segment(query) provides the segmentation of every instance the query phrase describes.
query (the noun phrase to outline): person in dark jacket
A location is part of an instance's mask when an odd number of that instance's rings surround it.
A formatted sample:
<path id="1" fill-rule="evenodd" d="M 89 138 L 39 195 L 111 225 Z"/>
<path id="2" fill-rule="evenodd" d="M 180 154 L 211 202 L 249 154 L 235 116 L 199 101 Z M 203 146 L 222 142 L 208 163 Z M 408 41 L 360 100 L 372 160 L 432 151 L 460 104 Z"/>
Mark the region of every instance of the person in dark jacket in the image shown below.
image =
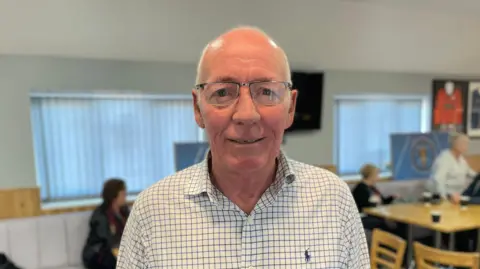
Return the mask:
<path id="1" fill-rule="evenodd" d="M 5 253 L 1 252 L 0 253 L 0 269 L 22 269 L 15 264 L 7 257 Z"/>
<path id="2" fill-rule="evenodd" d="M 475 251 L 477 246 L 478 234 L 477 236 L 478 230 L 470 230 L 468 231 L 460 232 L 456 234 L 456 250 L 466 252 Z M 471 183 L 461 195 L 466 196 L 470 197 L 469 204 L 480 205 L 480 174 L 477 174 L 474 179 Z M 459 204 L 461 197 L 459 196 L 452 196 L 451 201 L 455 204 Z"/>
<path id="3" fill-rule="evenodd" d="M 364 208 L 373 207 L 383 204 L 389 204 L 393 202 L 396 197 L 394 196 L 383 196 L 380 192 L 375 185 L 379 178 L 379 169 L 375 166 L 371 164 L 366 164 L 361 168 L 360 173 L 362 177 L 362 181 L 358 184 L 356 186 L 353 191 L 353 195 L 358 208 L 361 213 Z"/>
<path id="4" fill-rule="evenodd" d="M 371 164 L 366 164 L 361 168 L 360 173 L 362 177 L 362 181 L 356 185 L 353 191 L 353 196 L 360 213 L 366 208 L 373 207 L 380 205 L 390 204 L 395 200 L 396 196 L 385 196 L 377 189 L 375 185 L 379 178 L 379 169 L 375 166 Z M 399 235 L 403 235 L 395 223 L 388 223 L 383 219 L 372 216 L 365 216 L 361 218 L 365 229 L 370 230 L 377 228 L 391 232 Z"/>
<path id="5" fill-rule="evenodd" d="M 116 258 L 111 250 L 118 248 L 121 238 L 129 213 L 129 209 L 126 203 L 126 185 L 123 180 L 114 178 L 107 180 L 104 184 L 102 193 L 103 203 L 93 211 L 89 222 L 90 230 L 82 255 L 84 266 L 89 269 L 114 269 L 116 265 Z"/>

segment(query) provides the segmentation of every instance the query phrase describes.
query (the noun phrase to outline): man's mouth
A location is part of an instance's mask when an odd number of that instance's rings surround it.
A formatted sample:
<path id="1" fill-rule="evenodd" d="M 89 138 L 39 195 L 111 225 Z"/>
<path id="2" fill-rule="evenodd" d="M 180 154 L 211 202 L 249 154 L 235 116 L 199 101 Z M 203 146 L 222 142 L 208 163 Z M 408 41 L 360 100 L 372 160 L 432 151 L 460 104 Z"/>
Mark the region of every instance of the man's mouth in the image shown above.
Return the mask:
<path id="1" fill-rule="evenodd" d="M 265 138 L 260 138 L 258 139 L 251 139 L 247 140 L 243 139 L 228 139 L 229 141 L 239 144 L 251 144 L 256 143 L 264 139 Z"/>

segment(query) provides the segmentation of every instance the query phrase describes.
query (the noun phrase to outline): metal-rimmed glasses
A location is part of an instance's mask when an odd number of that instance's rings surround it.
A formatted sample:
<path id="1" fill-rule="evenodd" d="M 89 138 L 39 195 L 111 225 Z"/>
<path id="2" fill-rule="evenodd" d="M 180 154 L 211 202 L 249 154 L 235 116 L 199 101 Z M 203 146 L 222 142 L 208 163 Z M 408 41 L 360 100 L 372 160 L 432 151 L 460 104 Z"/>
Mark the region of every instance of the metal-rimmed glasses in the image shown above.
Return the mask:
<path id="1" fill-rule="evenodd" d="M 216 106 L 227 106 L 234 103 L 238 99 L 240 92 L 240 87 L 248 86 L 249 88 L 252 99 L 256 104 L 266 106 L 272 106 L 277 105 L 283 102 L 286 95 L 292 88 L 292 84 L 289 82 L 275 81 L 255 81 L 251 82 L 242 83 L 234 82 L 218 82 L 204 83 L 196 85 L 195 88 L 201 92 L 209 104 Z"/>

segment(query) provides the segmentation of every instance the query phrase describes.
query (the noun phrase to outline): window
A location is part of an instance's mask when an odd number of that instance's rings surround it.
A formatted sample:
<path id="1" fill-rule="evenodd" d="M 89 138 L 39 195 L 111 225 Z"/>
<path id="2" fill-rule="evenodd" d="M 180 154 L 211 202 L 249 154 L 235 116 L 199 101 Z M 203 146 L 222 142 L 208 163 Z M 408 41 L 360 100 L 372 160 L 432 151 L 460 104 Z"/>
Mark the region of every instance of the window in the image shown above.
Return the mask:
<path id="1" fill-rule="evenodd" d="M 195 123 L 192 102 L 189 96 L 133 95 L 63 94 L 34 94 L 31 98 L 31 114 L 37 175 L 37 180 L 41 188 L 41 196 L 43 201 L 98 197 L 105 179 L 112 177 L 120 177 L 126 180 L 129 193 L 137 193 L 162 178 L 175 172 L 174 151 L 174 144 L 178 142 L 196 142 L 203 141 L 203 132 Z"/>
<path id="2" fill-rule="evenodd" d="M 336 164 L 339 175 L 356 175 L 363 164 L 368 163 L 372 163 L 381 168 L 382 172 L 389 172 L 388 165 L 390 162 L 390 134 L 395 133 L 422 132 L 427 131 L 427 110 L 426 106 L 428 101 L 423 97 L 394 97 L 390 96 L 382 97 L 342 97 L 336 99 L 336 117 L 335 121 L 336 125 Z"/>

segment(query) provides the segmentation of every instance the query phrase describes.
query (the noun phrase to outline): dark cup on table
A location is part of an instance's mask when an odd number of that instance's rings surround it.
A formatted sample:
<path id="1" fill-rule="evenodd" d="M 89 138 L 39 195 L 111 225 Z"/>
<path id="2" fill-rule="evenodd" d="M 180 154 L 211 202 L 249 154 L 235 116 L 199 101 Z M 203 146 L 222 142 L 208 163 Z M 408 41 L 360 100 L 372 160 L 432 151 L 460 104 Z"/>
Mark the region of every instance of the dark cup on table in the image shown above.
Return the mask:
<path id="1" fill-rule="evenodd" d="M 427 206 L 431 205 L 432 195 L 432 193 L 430 192 L 424 192 L 422 195 L 422 202 Z"/>
<path id="2" fill-rule="evenodd" d="M 441 220 L 441 212 L 437 211 L 433 211 L 429 212 L 431 213 L 432 222 L 437 223 L 439 223 Z"/>
<path id="3" fill-rule="evenodd" d="M 440 204 L 442 200 L 442 199 L 439 193 L 434 193 L 432 196 L 431 203 L 434 204 Z"/>
<path id="4" fill-rule="evenodd" d="M 461 196 L 460 201 L 461 210 L 462 208 L 464 211 L 467 207 L 470 201 L 470 197 L 468 196 Z"/>

